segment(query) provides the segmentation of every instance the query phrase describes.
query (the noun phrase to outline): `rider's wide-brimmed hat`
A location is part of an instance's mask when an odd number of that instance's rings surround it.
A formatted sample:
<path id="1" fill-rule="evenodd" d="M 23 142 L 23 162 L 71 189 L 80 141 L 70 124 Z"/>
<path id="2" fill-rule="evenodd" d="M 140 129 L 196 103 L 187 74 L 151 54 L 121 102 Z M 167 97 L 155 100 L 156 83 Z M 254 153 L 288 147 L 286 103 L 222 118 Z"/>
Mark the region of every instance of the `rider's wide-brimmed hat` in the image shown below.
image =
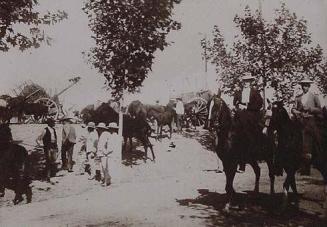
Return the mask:
<path id="1" fill-rule="evenodd" d="M 96 127 L 96 128 L 107 129 L 108 129 L 106 125 L 104 124 L 106 123 L 100 122 Z"/>
<path id="2" fill-rule="evenodd" d="M 117 124 L 118 123 L 112 122 L 110 124 L 109 122 L 108 129 L 118 129 L 119 128 Z"/>
<path id="3" fill-rule="evenodd" d="M 314 82 L 308 77 L 306 77 L 300 81 L 299 80 L 299 84 L 302 84 L 300 85 L 305 84 L 311 84 Z"/>
<path id="4" fill-rule="evenodd" d="M 70 115 L 66 115 L 60 120 L 65 121 L 69 121 L 69 122 L 73 120 L 73 116 L 72 118 Z"/>
<path id="5" fill-rule="evenodd" d="M 90 122 L 87 124 L 87 128 L 96 128 L 96 124 L 94 122 Z"/>
<path id="6" fill-rule="evenodd" d="M 252 73 L 247 73 L 249 72 L 245 73 L 243 77 L 242 76 L 242 81 L 251 81 L 255 79 L 255 77 L 250 74 Z"/>

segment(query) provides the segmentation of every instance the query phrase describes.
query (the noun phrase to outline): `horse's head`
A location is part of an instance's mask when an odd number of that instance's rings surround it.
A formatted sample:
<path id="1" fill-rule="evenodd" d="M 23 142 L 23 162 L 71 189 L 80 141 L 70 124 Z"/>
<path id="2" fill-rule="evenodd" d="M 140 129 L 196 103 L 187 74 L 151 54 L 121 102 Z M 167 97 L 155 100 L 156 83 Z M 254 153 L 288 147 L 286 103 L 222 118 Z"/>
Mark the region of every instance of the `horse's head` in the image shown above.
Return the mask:
<path id="1" fill-rule="evenodd" d="M 9 143 L 13 140 L 11 130 L 9 126 L 9 124 L 0 124 L 0 144 L 3 144 Z M 1 148 L 1 145 L 0 146 Z"/>
<path id="2" fill-rule="evenodd" d="M 271 110 L 271 116 L 270 127 L 276 129 L 280 128 L 280 126 L 284 126 L 289 124 L 290 120 L 289 116 L 284 106 L 283 101 L 274 101 L 276 102 L 269 103 L 269 107 Z"/>
<path id="3" fill-rule="evenodd" d="M 216 96 L 212 98 L 213 104 L 211 111 L 211 116 L 212 126 L 218 130 L 223 126 L 229 125 L 231 122 L 231 114 L 230 110 L 224 100 L 219 96 Z"/>

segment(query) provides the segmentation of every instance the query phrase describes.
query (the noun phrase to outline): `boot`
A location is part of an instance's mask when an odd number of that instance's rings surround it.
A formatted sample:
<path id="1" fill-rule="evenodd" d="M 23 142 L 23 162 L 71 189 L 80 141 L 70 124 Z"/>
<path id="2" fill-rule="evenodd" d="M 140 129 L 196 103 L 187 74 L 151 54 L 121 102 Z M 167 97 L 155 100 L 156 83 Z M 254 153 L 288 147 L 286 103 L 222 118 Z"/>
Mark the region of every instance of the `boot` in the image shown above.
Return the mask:
<path id="1" fill-rule="evenodd" d="M 101 174 L 100 170 L 96 170 L 95 179 L 95 180 L 100 182 L 101 180 Z"/>

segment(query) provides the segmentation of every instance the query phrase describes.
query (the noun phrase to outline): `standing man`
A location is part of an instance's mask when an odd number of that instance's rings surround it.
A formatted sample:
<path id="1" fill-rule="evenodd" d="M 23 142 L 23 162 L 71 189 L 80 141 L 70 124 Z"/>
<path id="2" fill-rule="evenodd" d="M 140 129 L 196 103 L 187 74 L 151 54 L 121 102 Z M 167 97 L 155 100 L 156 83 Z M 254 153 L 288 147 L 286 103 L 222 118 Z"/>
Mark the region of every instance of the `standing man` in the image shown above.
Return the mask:
<path id="1" fill-rule="evenodd" d="M 97 149 L 98 137 L 99 137 L 97 132 L 95 129 L 96 127 L 94 122 L 89 122 L 87 126 L 87 134 L 85 143 L 86 149 L 86 160 L 90 169 L 88 170 L 90 175 L 94 175 L 90 178 L 89 177 L 90 180 L 95 178 L 95 164 L 94 160 L 96 155 Z M 92 159 L 89 163 L 90 158 Z M 94 172 L 93 174 L 91 173 Z"/>
<path id="2" fill-rule="evenodd" d="M 235 92 L 233 103 L 237 111 L 235 117 L 239 119 L 243 121 L 243 124 L 247 125 L 248 130 L 251 130 L 254 138 L 250 143 L 254 145 L 259 145 L 258 140 L 259 136 L 262 134 L 260 124 L 260 115 L 261 117 L 260 111 L 263 106 L 263 99 L 261 96 L 259 91 L 254 87 L 253 83 L 255 79 L 250 73 L 244 73 L 246 74 L 242 77 L 243 87 L 242 89 Z M 240 167 L 239 172 L 242 173 L 245 171 L 245 163 L 240 163 Z M 243 110 L 245 111 L 243 115 L 247 119 L 240 119 L 239 116 L 239 110 Z"/>
<path id="3" fill-rule="evenodd" d="M 58 152 L 57 138 L 57 134 L 55 128 L 55 123 L 54 119 L 50 118 L 48 119 L 47 120 L 47 127 L 43 130 L 41 135 L 36 139 L 36 143 L 40 146 L 40 141 L 42 141 L 44 149 L 46 164 L 46 177 L 47 181 L 50 181 L 50 177 L 51 177 L 55 176 L 56 170 L 56 163 Z"/>
<path id="4" fill-rule="evenodd" d="M 76 143 L 76 133 L 75 129 L 71 124 L 71 117 L 64 117 L 63 120 L 62 140 L 61 159 L 62 157 L 62 169 L 68 169 L 68 172 L 73 172 L 72 167 L 73 169 L 73 154 L 74 146 Z"/>
<path id="5" fill-rule="evenodd" d="M 295 98 L 295 105 L 292 111 L 296 118 L 302 121 L 303 123 L 302 137 L 303 141 L 303 157 L 305 161 L 304 166 L 302 170 L 302 175 L 310 175 L 310 167 L 312 156 L 316 157 L 322 154 L 321 143 L 321 138 L 319 130 L 317 126 L 318 115 L 322 114 L 321 113 L 321 105 L 318 96 L 313 94 L 309 91 L 310 87 L 313 82 L 309 79 L 305 79 L 299 82 L 301 86 L 303 93 Z"/>
<path id="6" fill-rule="evenodd" d="M 177 129 L 180 134 L 182 131 L 182 119 L 184 115 L 185 111 L 184 110 L 184 105 L 181 98 L 177 98 L 176 107 L 177 120 L 176 125 L 177 123 Z"/>

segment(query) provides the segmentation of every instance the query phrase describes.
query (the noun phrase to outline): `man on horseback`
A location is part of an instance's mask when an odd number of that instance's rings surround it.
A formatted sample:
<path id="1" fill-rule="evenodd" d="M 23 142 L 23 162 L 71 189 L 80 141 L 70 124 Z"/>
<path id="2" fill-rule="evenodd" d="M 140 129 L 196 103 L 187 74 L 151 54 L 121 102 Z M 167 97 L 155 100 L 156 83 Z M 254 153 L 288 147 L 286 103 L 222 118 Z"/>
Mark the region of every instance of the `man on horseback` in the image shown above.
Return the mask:
<path id="1" fill-rule="evenodd" d="M 321 139 L 320 132 L 317 126 L 317 119 L 318 121 L 321 114 L 321 105 L 318 96 L 314 94 L 309 91 L 310 87 L 313 82 L 309 79 L 305 79 L 299 82 L 302 89 L 302 94 L 296 97 L 295 101 L 295 105 L 293 109 L 292 108 L 292 113 L 298 121 L 299 120 L 303 125 L 302 133 L 303 147 L 302 154 L 307 163 L 304 163 L 304 168 L 302 174 L 306 175 L 310 175 L 310 163 L 313 155 L 318 156 L 322 153 L 321 143 Z"/>
<path id="2" fill-rule="evenodd" d="M 253 137 L 254 141 L 249 141 L 252 145 L 257 144 L 257 141 L 261 132 L 261 128 L 260 123 L 261 115 L 260 111 L 263 105 L 263 100 L 261 96 L 259 91 L 253 86 L 253 81 L 256 79 L 250 73 L 246 73 L 242 78 L 243 88 L 235 92 L 234 97 L 233 103 L 236 111 L 235 115 L 235 119 L 244 122 L 241 124 L 249 126 L 245 128 L 247 128 L 252 135 L 249 137 Z M 245 163 L 241 163 L 239 172 L 245 172 Z"/>

